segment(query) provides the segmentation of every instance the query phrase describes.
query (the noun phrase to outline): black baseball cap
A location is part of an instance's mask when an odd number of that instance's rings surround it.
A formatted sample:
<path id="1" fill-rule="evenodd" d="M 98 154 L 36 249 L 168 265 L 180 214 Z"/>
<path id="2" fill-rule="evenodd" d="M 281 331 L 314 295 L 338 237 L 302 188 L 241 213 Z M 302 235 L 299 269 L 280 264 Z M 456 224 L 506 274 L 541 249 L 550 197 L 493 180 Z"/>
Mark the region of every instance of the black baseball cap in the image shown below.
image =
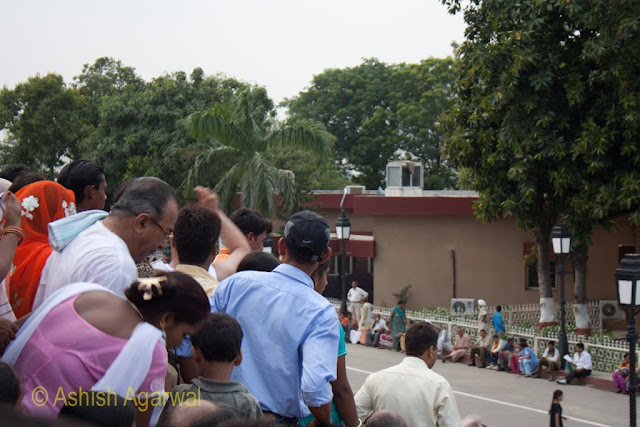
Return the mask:
<path id="1" fill-rule="evenodd" d="M 314 262 L 318 262 L 326 252 L 329 245 L 330 237 L 330 227 L 326 220 L 318 214 L 311 211 L 306 210 L 294 214 L 288 221 L 284 230 L 284 236 L 287 249 L 297 256 Z"/>

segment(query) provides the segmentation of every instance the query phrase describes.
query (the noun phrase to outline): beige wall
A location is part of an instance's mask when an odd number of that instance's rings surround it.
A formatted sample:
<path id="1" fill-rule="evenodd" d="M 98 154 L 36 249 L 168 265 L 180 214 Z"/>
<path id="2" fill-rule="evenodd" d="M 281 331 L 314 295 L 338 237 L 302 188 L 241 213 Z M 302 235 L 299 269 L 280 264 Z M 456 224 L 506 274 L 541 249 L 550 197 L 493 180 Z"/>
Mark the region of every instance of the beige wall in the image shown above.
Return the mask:
<path id="1" fill-rule="evenodd" d="M 394 305 L 395 299 L 391 294 L 397 292 L 406 284 L 412 284 L 408 305 L 411 310 L 426 307 L 449 307 L 453 292 L 453 273 L 451 250 L 456 251 L 457 297 L 468 298 L 484 298 L 490 305 L 534 303 L 539 302 L 539 290 L 525 290 L 525 266 L 522 260 L 524 242 L 533 241 L 532 236 L 517 229 L 513 220 L 502 220 L 487 224 L 479 223 L 469 216 L 374 216 L 374 232 L 376 244 L 376 257 L 374 263 L 375 304 Z M 633 242 L 634 230 L 623 221 L 619 221 L 620 230 L 616 232 L 607 232 L 601 229 L 596 230 L 588 264 L 588 299 L 616 299 L 613 273 L 618 264 L 617 255 L 618 244 Z M 573 277 L 570 273 L 566 277 L 565 295 L 568 301 L 572 301 L 573 287 Z M 572 266 L 568 263 L 566 270 L 571 272 Z M 553 296 L 558 299 L 558 289 Z"/>

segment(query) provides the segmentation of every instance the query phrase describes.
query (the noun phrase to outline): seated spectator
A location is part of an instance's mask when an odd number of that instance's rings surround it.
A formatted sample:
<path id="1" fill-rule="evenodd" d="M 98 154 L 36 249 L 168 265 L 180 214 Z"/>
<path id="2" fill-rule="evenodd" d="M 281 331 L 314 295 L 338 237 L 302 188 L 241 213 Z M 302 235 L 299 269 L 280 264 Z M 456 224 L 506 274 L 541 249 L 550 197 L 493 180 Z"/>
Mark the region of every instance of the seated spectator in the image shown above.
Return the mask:
<path id="1" fill-rule="evenodd" d="M 444 356 L 454 350 L 450 341 L 448 333 L 447 328 L 443 328 L 437 325 L 434 325 L 436 329 L 439 333 L 438 342 L 438 355 L 440 359 L 444 362 L 445 361 Z"/>
<path id="2" fill-rule="evenodd" d="M 243 258 L 238 265 L 237 272 L 246 271 L 262 271 L 269 272 L 276 268 L 280 263 L 277 258 L 270 253 L 256 251 L 252 251 Z"/>
<path id="3" fill-rule="evenodd" d="M 22 243 L 16 250 L 13 262 L 14 268 L 10 278 L 9 291 L 9 300 L 17 319 L 31 312 L 32 307 L 40 282 L 41 276 L 47 260 L 52 251 L 48 238 L 48 226 L 51 222 L 76 214 L 75 197 L 72 191 L 55 182 L 46 180 L 30 184 L 21 189 L 16 196 L 22 204 L 22 214 L 21 227 L 25 235 Z"/>
<path id="4" fill-rule="evenodd" d="M 237 417 L 231 409 L 213 403 L 207 400 L 202 399 L 196 405 L 190 404 L 183 404 L 172 407 L 167 406 L 161 415 L 155 427 L 213 427 L 225 425 L 230 422 L 234 421 Z M 244 419 L 240 425 L 246 426 L 250 420 Z"/>
<path id="5" fill-rule="evenodd" d="M 11 367 L 7 364 L 3 362 L 0 362 L 0 404 L 5 404 L 17 409 L 21 412 L 22 408 L 22 404 L 21 402 L 23 395 L 19 379 Z"/>
<path id="6" fill-rule="evenodd" d="M 57 178 L 57 182 L 74 193 L 78 212 L 89 210 L 103 210 L 105 205 L 106 199 L 107 184 L 103 169 L 95 163 L 88 160 L 76 160 L 65 165 L 60 171 Z"/>
<path id="7" fill-rule="evenodd" d="M 351 316 L 348 329 L 348 333 L 347 336 L 350 343 L 354 344 L 358 344 L 360 341 L 360 335 L 358 319 L 356 316 Z"/>
<path id="8" fill-rule="evenodd" d="M 520 338 L 519 342 L 519 346 L 521 350 L 519 358 L 519 367 L 522 375 L 523 372 L 525 377 L 531 377 L 533 372 L 535 368 L 538 364 L 538 359 L 534 351 L 529 347 L 527 342 L 525 338 Z"/>
<path id="9" fill-rule="evenodd" d="M 510 358 L 515 351 L 515 346 L 513 338 L 509 337 L 503 345 L 499 352 L 498 361 L 498 366 L 497 371 L 504 371 L 509 368 Z"/>
<path id="10" fill-rule="evenodd" d="M 620 364 L 616 371 L 613 372 L 613 381 L 618 393 L 627 393 L 626 380 L 629 373 L 630 363 L 629 357 L 629 353 L 625 353 L 623 360 Z"/>
<path id="11" fill-rule="evenodd" d="M 467 366 L 476 366 L 476 362 L 475 357 L 479 355 L 479 368 L 486 368 L 487 356 L 491 342 L 491 340 L 484 329 L 480 329 L 479 336 L 470 351 L 471 363 Z"/>
<path id="12" fill-rule="evenodd" d="M 365 418 L 380 411 L 389 410 L 398 412 L 411 427 L 432 426 L 446 427 L 451 426 L 459 426 L 461 422 L 453 391 L 446 379 L 432 370 L 437 358 L 437 333 L 431 324 L 417 323 L 406 331 L 406 356 L 400 364 L 369 375 L 355 397 L 359 418 Z"/>
<path id="13" fill-rule="evenodd" d="M 172 393 L 186 398 L 198 396 L 199 398 L 229 409 L 238 417 L 262 419 L 263 415 L 259 402 L 254 396 L 249 393 L 245 385 L 236 381 L 231 381 L 231 374 L 234 367 L 240 365 L 242 361 L 241 343 L 243 335 L 241 325 L 232 317 L 223 313 L 212 313 L 198 332 L 191 337 L 194 353 L 193 358 L 201 373 L 199 377 L 193 379 L 192 384 L 179 385 L 173 389 Z"/>
<path id="14" fill-rule="evenodd" d="M 348 326 L 349 322 L 349 317 L 350 313 L 348 311 L 346 312 L 341 312 L 339 316 L 339 321 L 345 332 L 346 335 L 346 330 Z"/>
<path id="15" fill-rule="evenodd" d="M 499 363 L 499 358 L 500 352 L 506 342 L 500 338 L 499 334 L 494 334 L 489 354 L 488 353 L 489 364 L 489 368 L 495 366 L 497 367 Z"/>
<path id="16" fill-rule="evenodd" d="M 578 377 L 590 376 L 592 369 L 592 359 L 590 354 L 584 350 L 584 343 L 578 343 L 575 347 L 576 351 L 571 362 L 567 362 L 574 368 L 565 378 L 556 380 L 557 383 L 562 384 L 570 384 L 572 380 Z"/>
<path id="17" fill-rule="evenodd" d="M 99 285 L 84 283 L 70 284 L 56 292 L 39 308 L 34 311 L 4 355 L 2 360 L 12 366 L 20 379 L 25 393 L 22 402 L 27 414 L 53 418 L 57 416 L 66 399 L 49 399 L 42 407 L 30 398 L 34 389 L 41 388 L 51 397 L 63 392 L 65 396 L 80 389 L 113 392 L 124 397 L 133 390 L 140 399 L 140 393 L 164 393 L 167 356 L 165 346 L 177 346 L 186 334 L 194 334 L 210 312 L 209 302 L 202 288 L 195 280 L 181 273 L 172 273 L 165 276 L 151 279 L 139 279 L 124 291 L 128 301 Z M 145 425 L 151 413 L 151 406 L 146 404 L 148 411 L 138 413 L 137 421 Z"/>
<path id="18" fill-rule="evenodd" d="M 351 332 L 355 330 L 357 333 L 358 327 L 358 323 L 354 316 L 353 316 L 351 312 L 348 312 L 346 316 L 347 318 L 345 330 L 346 340 L 347 343 L 352 343 L 351 338 Z"/>
<path id="19" fill-rule="evenodd" d="M 540 378 L 541 370 L 543 366 L 546 366 L 549 376 L 549 381 L 554 381 L 555 372 L 560 369 L 562 360 L 560 357 L 560 354 L 553 341 L 549 341 L 548 345 L 539 361 L 535 371 L 533 372 L 532 377 L 536 378 Z"/>
<path id="20" fill-rule="evenodd" d="M 367 419 L 364 425 L 370 427 L 408 427 L 406 422 L 402 416 L 396 412 L 389 410 L 383 410 L 375 413 Z"/>
<path id="21" fill-rule="evenodd" d="M 386 333 L 387 331 L 387 326 L 385 321 L 381 317 L 379 313 L 375 313 L 372 325 L 371 324 L 370 330 L 367 334 L 367 345 L 369 346 L 378 347 L 381 334 Z"/>
<path id="22" fill-rule="evenodd" d="M 443 357 L 443 362 L 445 358 L 446 359 L 451 360 L 453 363 L 463 358 L 470 349 L 470 338 L 468 334 L 464 333 L 462 328 L 459 327 L 457 330 L 457 334 L 454 338 L 454 342 L 453 351 L 447 356 Z"/>
<path id="23" fill-rule="evenodd" d="M 509 360 L 508 365 L 511 372 L 517 374 L 521 374 L 520 363 L 519 359 L 521 355 L 522 349 L 519 342 L 516 342 L 514 346 L 514 351 L 509 354 Z"/>
<path id="24" fill-rule="evenodd" d="M 89 390 L 87 391 L 82 391 L 77 400 L 75 399 L 67 401 L 60 411 L 59 418 L 63 418 L 68 420 L 83 421 L 95 426 L 108 427 L 129 427 L 133 425 L 135 421 L 135 406 L 131 399 L 126 399 L 113 393 Z"/>
<path id="25" fill-rule="evenodd" d="M 399 331 L 398 336 L 400 340 L 400 348 L 403 353 L 406 351 L 406 337 L 405 339 L 406 333 L 404 332 L 400 332 Z M 416 323 L 415 322 L 414 320 L 409 319 L 408 321 L 407 319 L 407 328 Z"/>

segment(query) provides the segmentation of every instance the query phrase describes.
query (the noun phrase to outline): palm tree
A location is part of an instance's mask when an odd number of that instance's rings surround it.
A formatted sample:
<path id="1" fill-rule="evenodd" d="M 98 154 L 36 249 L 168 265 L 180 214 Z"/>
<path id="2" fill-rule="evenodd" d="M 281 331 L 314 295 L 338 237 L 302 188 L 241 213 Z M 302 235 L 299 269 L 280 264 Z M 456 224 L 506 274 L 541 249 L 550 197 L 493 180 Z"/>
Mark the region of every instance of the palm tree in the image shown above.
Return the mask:
<path id="1" fill-rule="evenodd" d="M 186 189 L 192 188 L 206 178 L 215 175 L 221 176 L 214 188 L 220 197 L 221 206 L 227 213 L 235 208 L 236 194 L 240 192 L 243 206 L 256 209 L 271 217 L 275 212 L 274 195 L 278 195 L 283 213 L 289 214 L 296 201 L 296 193 L 293 179 L 269 163 L 265 154 L 271 146 L 280 146 L 308 150 L 319 155 L 331 155 L 335 138 L 319 124 L 310 122 L 294 121 L 279 122 L 274 120 L 273 105 L 266 95 L 264 88 L 244 88 L 235 94 L 231 102 L 226 105 L 218 105 L 211 109 L 193 113 L 186 119 L 186 127 L 191 136 L 197 139 L 206 141 L 208 147 L 196 159 L 186 178 Z"/>

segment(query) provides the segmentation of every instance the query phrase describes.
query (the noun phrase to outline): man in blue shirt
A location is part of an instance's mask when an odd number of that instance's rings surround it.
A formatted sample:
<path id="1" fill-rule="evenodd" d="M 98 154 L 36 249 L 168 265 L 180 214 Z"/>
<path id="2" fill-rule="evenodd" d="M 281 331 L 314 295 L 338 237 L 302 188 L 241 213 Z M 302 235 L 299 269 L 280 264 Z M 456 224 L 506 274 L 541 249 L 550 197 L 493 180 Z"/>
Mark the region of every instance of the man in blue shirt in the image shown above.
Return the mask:
<path id="1" fill-rule="evenodd" d="M 505 332 L 505 327 L 502 314 L 501 313 L 501 307 L 499 304 L 496 308 L 496 312 L 493 314 L 492 319 L 492 325 L 496 334 L 501 335 Z"/>
<path id="2" fill-rule="evenodd" d="M 339 339 L 339 326 L 335 309 L 325 298 L 315 292 L 311 276 L 319 264 L 326 262 L 332 253 L 329 247 L 330 231 L 328 223 L 319 215 L 309 211 L 303 211 L 293 215 L 286 224 L 283 237 L 277 244 L 283 263 L 271 272 L 246 271 L 238 273 L 221 282 L 211 299 L 212 310 L 227 313 L 236 318 L 242 326 L 245 338 L 242 345 L 243 363 L 233 369 L 232 380 L 242 382 L 260 402 L 266 418 L 288 425 L 297 425 L 297 419 L 313 414 L 318 424 L 330 424 L 330 412 L 332 393 L 330 382 L 335 380 Z"/>

